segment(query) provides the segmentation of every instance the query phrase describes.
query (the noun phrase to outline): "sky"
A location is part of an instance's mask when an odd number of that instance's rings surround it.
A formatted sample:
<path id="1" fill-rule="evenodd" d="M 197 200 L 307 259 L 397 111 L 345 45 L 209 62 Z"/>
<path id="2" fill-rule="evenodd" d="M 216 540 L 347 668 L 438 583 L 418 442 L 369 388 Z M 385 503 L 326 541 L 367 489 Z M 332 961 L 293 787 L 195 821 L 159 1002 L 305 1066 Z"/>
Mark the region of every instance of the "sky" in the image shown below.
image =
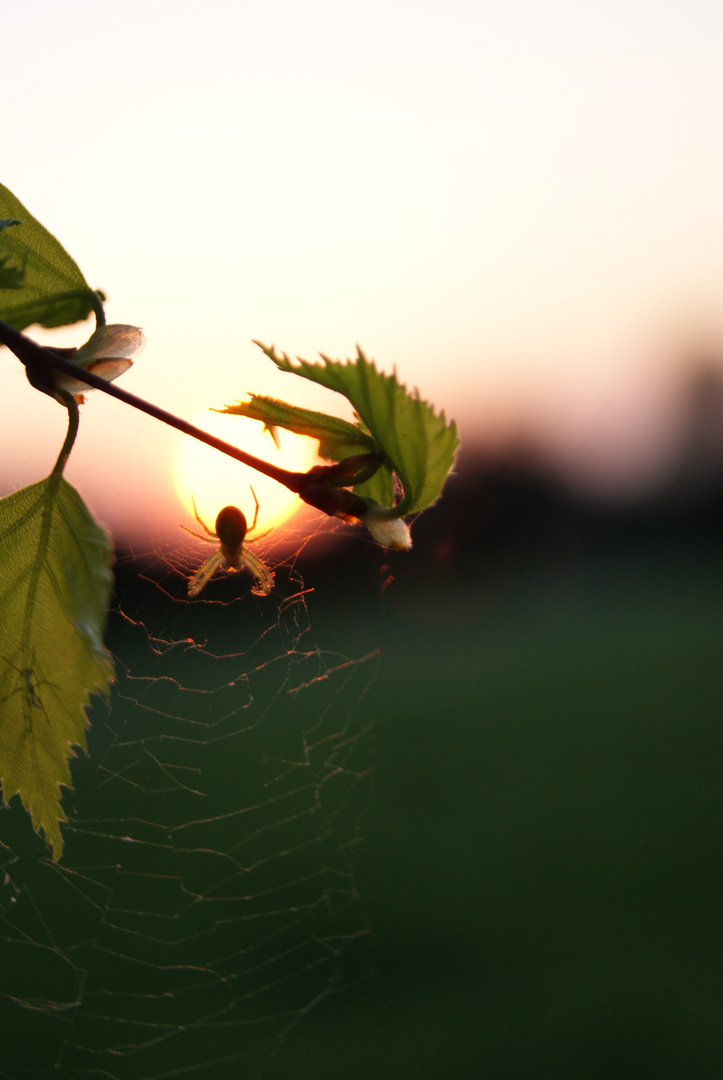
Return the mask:
<path id="1" fill-rule="evenodd" d="M 201 7 L 156 0 L 102 6 L 87 0 L 37 1 L 3 16 L 3 182 L 69 250 L 92 286 L 105 290 L 107 321 L 143 326 L 148 346 L 121 382 L 126 388 L 190 420 L 254 391 L 350 416 L 339 398 L 275 371 L 251 341 L 258 338 L 294 355 L 353 356 L 356 344 L 459 423 L 464 446 L 528 440 L 581 481 L 602 487 L 644 483 L 664 466 L 687 361 L 695 350 L 723 358 L 723 8 L 712 0 L 589 3 L 570 0 L 447 1 L 209 0 Z M 162 531 L 188 517 L 188 487 L 205 481 L 179 475 L 180 436 L 96 393 L 83 408 L 80 435 L 66 474 L 119 537 Z M 19 363 L 1 352 L 2 492 L 43 477 L 52 466 L 65 426 L 63 410 L 28 387 Z M 34 337 L 59 344 L 81 344 L 90 330 L 78 327 Z M 210 503 L 239 501 L 236 492 L 210 494 L 218 469 L 207 467 Z"/>

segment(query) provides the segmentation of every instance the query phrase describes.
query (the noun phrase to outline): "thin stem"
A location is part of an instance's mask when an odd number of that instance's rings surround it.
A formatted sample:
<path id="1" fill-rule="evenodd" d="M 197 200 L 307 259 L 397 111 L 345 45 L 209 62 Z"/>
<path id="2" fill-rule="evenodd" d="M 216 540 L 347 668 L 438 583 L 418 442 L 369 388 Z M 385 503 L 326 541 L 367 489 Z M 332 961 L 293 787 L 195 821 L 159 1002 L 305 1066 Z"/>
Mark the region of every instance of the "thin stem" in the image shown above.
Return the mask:
<path id="1" fill-rule="evenodd" d="M 298 492 L 300 478 L 306 474 L 288 471 L 245 452 L 167 411 L 135 395 L 96 375 L 50 348 L 42 347 L 0 320 L 0 342 L 8 347 L 26 366 L 31 384 L 55 397 L 56 392 L 55 385 L 49 381 L 47 367 L 58 370 L 135 408 L 174 428 L 203 442 L 268 476 L 294 491 Z"/>
<path id="2" fill-rule="evenodd" d="M 289 471 L 248 453 L 96 375 L 54 350 L 40 345 L 0 320 L 0 344 L 6 345 L 26 367 L 28 379 L 36 388 L 60 400 L 60 392 L 56 387 L 52 371 L 60 371 L 91 387 L 111 396 L 200 441 L 277 481 L 326 514 L 346 519 L 363 518 L 369 508 L 363 499 L 339 485 L 351 486 L 356 480 L 349 471 L 349 465 L 343 462 L 328 466 L 317 466 L 306 472 Z M 378 468 L 382 458 L 374 453 L 353 459 L 355 469 L 366 467 Z M 56 469 L 65 464 L 59 457 Z"/>
<path id="3" fill-rule="evenodd" d="M 63 389 L 59 389 L 57 393 L 68 411 L 68 428 L 64 442 L 52 472 L 51 476 L 61 476 L 69 456 L 77 434 L 79 425 L 79 410 L 74 395 Z"/>
<path id="4" fill-rule="evenodd" d="M 96 320 L 96 329 L 103 328 L 106 324 L 105 311 L 103 303 L 105 296 L 100 290 L 93 290 L 93 309 Z"/>

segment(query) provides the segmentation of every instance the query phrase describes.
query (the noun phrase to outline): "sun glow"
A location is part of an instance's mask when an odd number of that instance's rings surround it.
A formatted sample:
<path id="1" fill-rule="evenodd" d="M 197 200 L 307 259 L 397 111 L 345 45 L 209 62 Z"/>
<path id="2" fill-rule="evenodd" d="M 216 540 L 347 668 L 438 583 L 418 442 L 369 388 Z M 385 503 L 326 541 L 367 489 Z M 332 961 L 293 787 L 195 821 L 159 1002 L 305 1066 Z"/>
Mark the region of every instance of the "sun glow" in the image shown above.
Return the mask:
<path id="1" fill-rule="evenodd" d="M 289 519 L 303 504 L 299 497 L 277 482 L 192 438 L 184 437 L 179 443 L 174 464 L 174 484 L 179 498 L 193 524 L 193 499 L 200 517 L 212 531 L 218 511 L 229 504 L 239 506 L 246 516 L 250 527 L 255 511 L 254 498 L 250 489 L 255 492 L 260 507 L 254 534 L 274 528 Z M 236 416 L 219 414 L 206 409 L 192 420 L 195 425 L 264 460 L 293 471 L 305 471 L 317 461 L 315 440 L 284 431 L 279 431 L 280 450 L 259 422 Z"/>

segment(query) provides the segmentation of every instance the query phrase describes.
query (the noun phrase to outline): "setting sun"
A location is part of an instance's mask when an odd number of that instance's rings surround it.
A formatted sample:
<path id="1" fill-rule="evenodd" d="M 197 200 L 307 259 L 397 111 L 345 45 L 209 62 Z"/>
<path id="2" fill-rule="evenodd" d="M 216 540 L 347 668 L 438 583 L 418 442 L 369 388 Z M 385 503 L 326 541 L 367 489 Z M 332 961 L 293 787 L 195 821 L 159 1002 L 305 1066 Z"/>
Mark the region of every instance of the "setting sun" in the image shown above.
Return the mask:
<path id="1" fill-rule="evenodd" d="M 255 511 L 253 489 L 259 504 L 255 532 L 271 529 L 286 521 L 303 505 L 299 497 L 275 481 L 191 438 L 183 437 L 179 442 L 174 462 L 174 483 L 179 499 L 193 520 L 193 499 L 200 517 L 212 530 L 219 510 L 228 505 L 238 505 L 246 516 L 250 527 Z M 260 423 L 242 417 L 225 415 L 206 410 L 193 418 L 193 424 L 265 460 L 294 471 L 305 471 L 316 462 L 316 443 L 312 439 L 279 430 L 280 450 Z"/>

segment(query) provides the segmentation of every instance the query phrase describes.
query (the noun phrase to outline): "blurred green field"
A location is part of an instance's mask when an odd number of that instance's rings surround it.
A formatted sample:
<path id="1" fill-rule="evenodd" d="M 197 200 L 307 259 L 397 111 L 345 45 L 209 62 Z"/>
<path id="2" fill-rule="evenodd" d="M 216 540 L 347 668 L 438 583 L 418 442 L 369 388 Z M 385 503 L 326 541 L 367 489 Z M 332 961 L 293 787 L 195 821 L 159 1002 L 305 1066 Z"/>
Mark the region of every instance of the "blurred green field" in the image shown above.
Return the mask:
<path id="1" fill-rule="evenodd" d="M 381 669 L 365 705 L 376 723 L 375 783 L 357 867 L 360 887 L 373 930 L 376 973 L 372 979 L 334 997 L 307 1017 L 267 1076 L 331 1078 L 499 1078 L 720 1077 L 723 1066 L 723 801 L 723 560 L 715 543 L 664 544 L 609 548 L 499 574 L 478 566 L 448 587 L 430 579 L 427 590 L 400 579 L 382 597 L 311 609 L 315 635 L 354 656 L 381 645 Z"/>
<path id="2" fill-rule="evenodd" d="M 178 602 L 130 563 L 119 563 L 119 603 L 135 620 L 112 618 L 109 643 L 118 653 L 118 689 L 110 703 L 95 701 L 88 754 L 75 757 L 64 869 L 51 866 L 18 801 L 0 812 L 0 853 L 8 873 L 2 889 L 2 1077 L 232 1077 L 256 1074 L 244 1055 L 269 1016 L 271 1042 L 290 1020 L 294 1030 L 263 1073 L 267 1080 L 404 1080 L 542 1078 L 719 1078 L 723 1061 L 723 799 L 723 560 L 715 536 L 604 534 L 569 547 L 438 558 L 447 548 L 426 542 L 396 559 L 361 541 L 350 544 L 348 560 L 304 568 L 311 628 L 298 640 L 276 609 L 243 593 L 231 576 L 208 597 L 235 596 L 233 603 L 186 603 L 184 578 L 177 574 Z M 347 848 L 354 858 L 362 907 L 370 927 L 375 972 L 366 979 L 368 938 L 345 873 Z M 346 988 L 306 1010 L 343 969 Z M 147 630 L 175 641 L 171 648 L 149 649 Z M 364 805 L 361 843 L 354 843 L 355 814 Z M 217 886 L 237 907 L 215 907 Z M 380 648 L 376 662 L 343 667 Z M 251 899 L 248 919 L 236 909 Z"/>

